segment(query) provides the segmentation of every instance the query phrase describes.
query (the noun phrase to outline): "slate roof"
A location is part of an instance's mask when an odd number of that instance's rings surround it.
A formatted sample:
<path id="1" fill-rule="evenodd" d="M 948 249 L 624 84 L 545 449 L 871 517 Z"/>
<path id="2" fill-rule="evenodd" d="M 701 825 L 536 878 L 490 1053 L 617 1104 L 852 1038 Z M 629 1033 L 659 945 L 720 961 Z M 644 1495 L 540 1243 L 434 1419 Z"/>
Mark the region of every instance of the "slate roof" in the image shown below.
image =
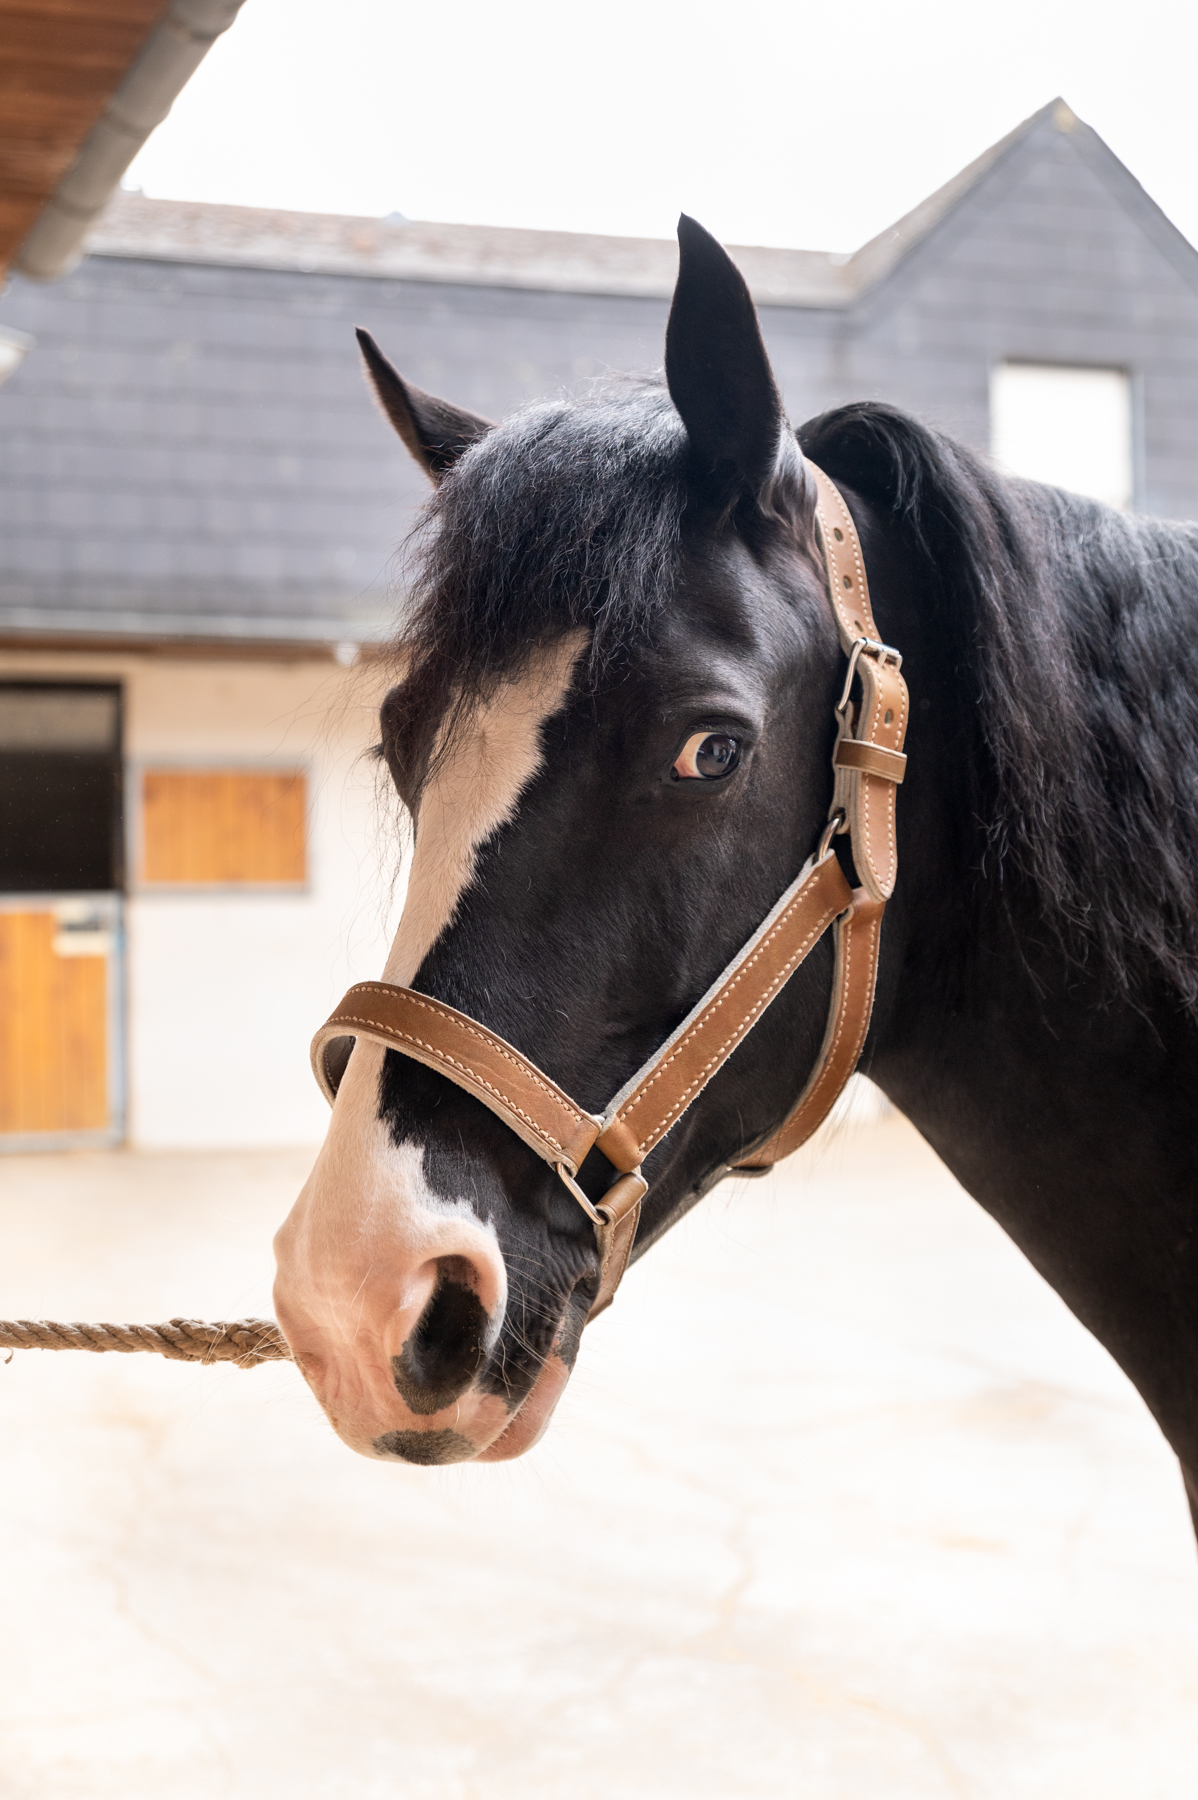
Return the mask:
<path id="1" fill-rule="evenodd" d="M 33 334 L 37 346 L 0 392 L 0 638 L 301 649 L 376 638 L 388 630 L 399 581 L 394 554 L 424 493 L 423 481 L 364 394 L 352 330 L 362 323 L 416 381 L 490 417 L 608 371 L 657 368 L 676 261 L 674 242 L 344 218 L 119 197 L 105 216 L 78 271 L 48 287 L 15 280 L 0 308 L 4 323 Z M 1198 517 L 1198 256 L 1097 136 L 1057 100 L 851 257 L 743 246 L 733 251 L 758 299 L 775 371 L 796 420 L 852 398 L 885 397 L 986 450 L 989 368 L 1006 358 L 1126 367 L 1136 396 L 1138 504 L 1148 511 Z"/>
<path id="2" fill-rule="evenodd" d="M 89 244 L 93 254 L 481 286 L 580 293 L 668 298 L 678 267 L 675 241 L 426 222 L 395 223 L 377 218 L 275 211 L 149 199 L 124 193 L 112 204 Z M 757 285 L 787 304 L 843 304 L 847 293 L 842 269 L 831 256 L 816 252 L 740 248 L 736 253 L 743 266 L 754 269 Z"/>
<path id="3" fill-rule="evenodd" d="M 88 240 L 91 254 L 547 291 L 670 298 L 677 271 L 677 241 L 308 213 L 150 199 L 132 192 L 117 194 Z M 1045 115 L 1065 105 L 1058 100 L 989 149 L 899 221 L 848 257 L 829 252 L 740 245 L 729 246 L 759 305 L 846 308 L 886 275 L 970 190 L 995 162 Z"/>

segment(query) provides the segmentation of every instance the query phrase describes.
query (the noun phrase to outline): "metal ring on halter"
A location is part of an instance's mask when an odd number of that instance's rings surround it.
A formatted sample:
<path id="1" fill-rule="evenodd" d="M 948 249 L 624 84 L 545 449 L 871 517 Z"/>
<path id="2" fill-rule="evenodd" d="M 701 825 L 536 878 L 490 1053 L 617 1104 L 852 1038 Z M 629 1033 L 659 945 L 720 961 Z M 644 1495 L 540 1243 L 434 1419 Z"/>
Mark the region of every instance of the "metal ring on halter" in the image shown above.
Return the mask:
<path id="1" fill-rule="evenodd" d="M 842 809 L 837 809 L 828 819 L 819 843 L 813 862 L 819 862 L 827 854 L 834 836 L 844 832 L 847 827 L 847 817 Z"/>
<path id="2" fill-rule="evenodd" d="M 648 1189 L 648 1183 L 639 1166 L 631 1171 L 617 1173 L 607 1192 L 596 1205 L 592 1203 L 563 1163 L 558 1161 L 553 1166 L 560 1179 L 595 1224 L 601 1227 L 608 1227 L 616 1223 L 624 1210 L 622 1206 L 618 1212 L 608 1205 L 608 1196 L 623 1188 L 638 1200 Z"/>
<path id="3" fill-rule="evenodd" d="M 601 1227 L 608 1224 L 609 1220 L 597 1209 L 568 1170 L 563 1162 L 559 1161 L 553 1165 L 560 1179 L 580 1205 L 594 1224 Z"/>

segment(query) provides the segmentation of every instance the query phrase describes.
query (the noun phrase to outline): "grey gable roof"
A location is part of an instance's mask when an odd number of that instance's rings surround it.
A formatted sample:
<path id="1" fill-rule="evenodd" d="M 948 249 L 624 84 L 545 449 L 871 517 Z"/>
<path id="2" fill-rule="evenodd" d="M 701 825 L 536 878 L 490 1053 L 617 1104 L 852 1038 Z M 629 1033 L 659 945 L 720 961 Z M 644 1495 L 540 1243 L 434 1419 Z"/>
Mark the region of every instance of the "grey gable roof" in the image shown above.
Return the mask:
<path id="1" fill-rule="evenodd" d="M 415 381 L 491 417 L 609 370 L 657 368 L 677 255 L 675 242 L 304 214 L 153 200 L 122 194 L 106 212 L 76 273 L 48 287 L 17 279 L 4 299 L 4 321 L 35 336 L 36 349 L 0 392 L 0 636 L 11 642 L 220 645 L 240 652 L 315 649 L 385 636 L 395 606 L 396 549 L 425 486 L 364 393 L 351 328 L 365 324 Z M 851 399 L 885 397 L 986 450 L 989 368 L 1002 358 L 1118 365 L 1134 372 L 1139 400 L 1140 505 L 1175 516 L 1198 516 L 1198 256 L 1095 133 L 1054 100 L 850 258 L 758 247 L 733 248 L 759 303 L 776 373 L 796 420 Z"/>
<path id="2" fill-rule="evenodd" d="M 1181 276 L 1198 292 L 1198 250 L 1173 223 L 1096 131 L 1072 114 L 1062 101 L 1057 101 L 1055 117 L 1058 129 L 1066 132 L 1078 153 Z"/>
<path id="3" fill-rule="evenodd" d="M 290 212 L 160 200 L 124 193 L 115 199 L 89 241 L 89 252 L 97 256 L 160 260 L 550 292 L 665 298 L 671 294 L 677 270 L 676 241 L 429 222 L 394 222 L 378 218 Z M 733 252 L 760 300 L 778 305 L 844 306 L 852 298 L 844 260 L 822 252 L 737 246 Z"/>
<path id="4" fill-rule="evenodd" d="M 1024 145 L 1051 134 L 1066 139 L 1121 206 L 1185 280 L 1198 291 L 1198 253 L 1095 130 L 1077 116 L 1059 95 L 989 148 L 915 208 L 856 251 L 846 267 L 853 272 L 854 301 L 885 281 L 918 249 L 933 249 L 938 231 L 965 202 L 980 203 L 989 179 Z"/>
<path id="5" fill-rule="evenodd" d="M 87 240 L 93 255 L 559 292 L 669 298 L 677 271 L 677 248 L 673 240 L 320 214 L 152 199 L 123 191 L 116 195 Z M 1198 254 L 1093 129 L 1058 96 L 989 148 L 918 205 L 847 257 L 830 252 L 743 245 L 729 246 L 759 305 L 846 309 L 885 280 L 957 210 L 1017 146 L 1048 122 L 1071 141 L 1187 280 L 1198 284 Z"/>
<path id="6" fill-rule="evenodd" d="M 909 254 L 934 232 L 1015 146 L 1023 142 L 1041 121 L 1064 110 L 1072 120 L 1074 116 L 1059 98 L 1030 117 L 972 161 L 900 219 L 860 247 L 849 260 L 845 270 L 850 270 L 854 299 L 885 280 Z"/>
<path id="7" fill-rule="evenodd" d="M 149 199 L 136 193 L 117 194 L 88 240 L 90 254 L 549 291 L 669 298 L 677 271 L 676 241 L 306 213 Z M 827 252 L 738 245 L 728 246 L 759 304 L 843 309 L 880 282 L 958 206 L 1007 153 L 1050 115 L 1088 132 L 1059 98 L 1025 121 L 894 224 L 847 257 Z"/>

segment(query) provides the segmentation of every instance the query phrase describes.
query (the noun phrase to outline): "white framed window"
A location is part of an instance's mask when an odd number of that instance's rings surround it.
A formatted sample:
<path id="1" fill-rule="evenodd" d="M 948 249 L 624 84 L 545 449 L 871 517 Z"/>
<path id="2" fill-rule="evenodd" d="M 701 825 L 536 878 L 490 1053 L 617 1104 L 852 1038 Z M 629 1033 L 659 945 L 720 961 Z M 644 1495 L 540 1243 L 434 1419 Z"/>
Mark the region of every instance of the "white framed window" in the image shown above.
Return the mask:
<path id="1" fill-rule="evenodd" d="M 1007 361 L 993 367 L 990 387 L 991 455 L 1001 471 L 1054 485 L 1124 509 L 1131 506 L 1134 492 L 1131 389 L 1127 372 L 1117 369 Z"/>

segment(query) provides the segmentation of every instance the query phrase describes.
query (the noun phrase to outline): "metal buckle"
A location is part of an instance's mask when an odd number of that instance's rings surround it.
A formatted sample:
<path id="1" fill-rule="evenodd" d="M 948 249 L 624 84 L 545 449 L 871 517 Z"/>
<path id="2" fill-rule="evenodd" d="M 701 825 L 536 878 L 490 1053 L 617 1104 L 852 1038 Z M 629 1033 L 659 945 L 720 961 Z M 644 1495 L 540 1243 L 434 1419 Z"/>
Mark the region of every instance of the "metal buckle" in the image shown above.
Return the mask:
<path id="1" fill-rule="evenodd" d="M 897 670 L 901 670 L 903 657 L 897 650 L 878 641 L 863 636 L 855 640 L 850 650 L 846 677 L 840 698 L 834 709 L 837 716 L 843 716 L 849 704 L 852 686 L 860 657 L 865 654 L 877 657 L 884 664 L 892 662 Z"/>

